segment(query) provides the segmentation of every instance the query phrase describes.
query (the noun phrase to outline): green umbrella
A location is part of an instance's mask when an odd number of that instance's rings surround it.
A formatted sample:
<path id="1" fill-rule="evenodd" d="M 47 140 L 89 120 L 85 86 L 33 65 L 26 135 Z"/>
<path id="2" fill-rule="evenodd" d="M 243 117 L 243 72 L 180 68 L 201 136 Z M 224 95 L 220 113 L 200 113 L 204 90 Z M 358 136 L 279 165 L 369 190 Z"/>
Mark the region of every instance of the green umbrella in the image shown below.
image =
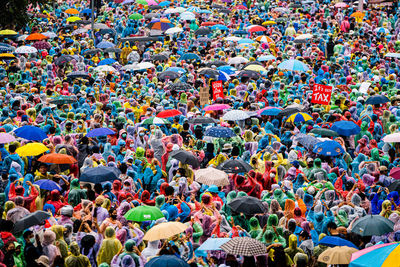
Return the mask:
<path id="1" fill-rule="evenodd" d="M 332 137 L 337 137 L 339 136 L 338 133 L 332 130 L 324 128 L 315 128 L 310 131 L 310 133 L 312 133 L 318 135 Z"/>
<path id="2" fill-rule="evenodd" d="M 146 0 L 136 0 L 136 2 L 137 4 L 148 5 L 148 4 Z"/>
<path id="3" fill-rule="evenodd" d="M 148 124 L 146 125 L 155 124 L 169 124 L 171 123 L 167 120 L 162 118 L 155 117 L 151 117 L 153 118 L 149 118 L 143 121 L 142 124 Z"/>
<path id="4" fill-rule="evenodd" d="M 143 18 L 143 15 L 142 15 L 138 13 L 133 13 L 135 14 L 131 14 L 129 17 L 129 19 L 135 20 L 139 20 Z"/>
<path id="5" fill-rule="evenodd" d="M 138 206 L 128 211 L 124 216 L 127 220 L 139 222 L 145 221 L 156 220 L 164 217 L 163 213 L 158 208 L 151 206 Z"/>

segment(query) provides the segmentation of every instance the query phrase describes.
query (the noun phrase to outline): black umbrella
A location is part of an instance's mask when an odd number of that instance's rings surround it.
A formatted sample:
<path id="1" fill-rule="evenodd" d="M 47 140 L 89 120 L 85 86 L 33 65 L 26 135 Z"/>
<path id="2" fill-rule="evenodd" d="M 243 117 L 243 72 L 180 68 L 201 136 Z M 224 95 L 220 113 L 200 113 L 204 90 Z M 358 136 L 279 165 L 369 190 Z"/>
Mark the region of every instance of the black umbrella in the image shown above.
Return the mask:
<path id="1" fill-rule="evenodd" d="M 366 102 L 364 103 L 373 105 L 377 104 L 381 104 L 389 102 L 390 100 L 389 98 L 383 95 L 376 95 L 369 97 L 366 101 Z"/>
<path id="2" fill-rule="evenodd" d="M 168 60 L 168 56 L 163 54 L 157 54 L 152 56 L 152 61 L 163 61 Z"/>
<path id="3" fill-rule="evenodd" d="M 212 40 L 210 38 L 206 37 L 200 37 L 196 39 L 197 41 L 202 42 L 209 42 Z"/>
<path id="4" fill-rule="evenodd" d="M 207 35 L 212 33 L 212 30 L 210 28 L 206 27 L 200 27 L 199 29 L 195 31 L 195 35 Z"/>
<path id="5" fill-rule="evenodd" d="M 202 69 L 198 72 L 199 74 L 209 76 L 210 78 L 214 78 L 214 79 L 218 78 L 219 74 L 220 73 L 216 70 L 209 68 L 204 68 Z"/>
<path id="6" fill-rule="evenodd" d="M 168 85 L 168 89 L 172 90 L 181 91 L 188 91 L 192 89 L 193 87 L 189 84 L 182 82 L 176 82 L 178 83 L 174 83 L 169 86 Z"/>
<path id="7" fill-rule="evenodd" d="M 63 55 L 61 56 L 55 60 L 55 64 L 58 66 L 59 66 L 63 65 L 70 61 L 74 59 L 74 57 L 69 55 Z"/>
<path id="8" fill-rule="evenodd" d="M 400 180 L 398 180 L 394 181 L 394 182 L 390 184 L 388 188 L 390 192 L 395 191 L 396 191 L 400 192 Z"/>
<path id="9" fill-rule="evenodd" d="M 362 236 L 375 236 L 373 235 L 379 236 L 383 235 L 387 233 L 393 232 L 394 223 L 390 220 L 382 216 L 378 215 L 367 215 L 359 219 L 354 223 L 351 231 Z"/>
<path id="10" fill-rule="evenodd" d="M 332 137 L 338 137 L 339 135 L 338 133 L 332 130 L 324 128 L 315 128 L 310 131 L 310 133 L 312 133 L 318 135 Z"/>
<path id="11" fill-rule="evenodd" d="M 150 9 L 155 10 L 159 9 L 163 9 L 163 7 L 159 5 L 151 5 L 147 7 Z"/>
<path id="12" fill-rule="evenodd" d="M 90 49 L 86 50 L 81 54 L 86 55 L 93 55 L 98 53 L 103 51 L 102 50 L 98 48 L 94 49 Z"/>
<path id="13" fill-rule="evenodd" d="M 215 66 L 218 67 L 222 66 L 227 65 L 227 62 L 219 60 L 215 60 L 217 61 L 213 61 L 206 63 L 206 66 L 209 67 Z"/>
<path id="14" fill-rule="evenodd" d="M 218 123 L 219 121 L 210 117 L 197 117 L 193 118 L 190 118 L 188 122 L 191 124 L 207 124 Z"/>
<path id="15" fill-rule="evenodd" d="M 147 19 L 151 19 L 158 16 L 158 14 L 154 13 L 149 13 L 143 16 L 145 17 L 143 18 Z"/>
<path id="16" fill-rule="evenodd" d="M 81 71 L 76 71 L 69 73 L 67 76 L 67 78 L 76 79 L 76 78 L 80 78 L 89 79 L 89 77 L 90 77 L 88 73 Z"/>
<path id="17" fill-rule="evenodd" d="M 218 12 L 220 13 L 229 14 L 232 12 L 228 9 L 224 8 L 223 9 L 219 9 Z"/>
<path id="18" fill-rule="evenodd" d="M 92 168 L 88 168 L 84 170 L 79 179 L 80 182 L 99 183 L 101 183 L 109 181 L 113 181 L 119 178 L 120 172 L 118 168 L 112 167 L 99 166 L 99 167 Z"/>
<path id="19" fill-rule="evenodd" d="M 253 169 L 250 165 L 242 160 L 238 159 L 229 159 L 218 166 L 217 169 L 222 170 L 228 173 L 246 173 Z"/>
<path id="20" fill-rule="evenodd" d="M 246 215 L 262 214 L 267 212 L 267 210 L 262 201 L 254 197 L 248 196 L 243 196 L 245 197 L 240 197 L 236 198 L 229 203 L 228 202 L 228 206 L 232 209 L 231 210 L 237 213 L 242 213 Z"/>
<path id="21" fill-rule="evenodd" d="M 108 28 L 110 29 L 101 29 L 99 32 L 99 34 L 103 35 L 108 34 L 112 36 L 115 36 L 116 35 L 116 31 L 114 29 Z"/>
<path id="22" fill-rule="evenodd" d="M 173 80 L 174 80 L 180 77 L 180 74 L 178 72 L 170 71 L 165 71 L 163 72 L 158 75 L 158 79 L 163 80 L 168 80 L 166 79 Z"/>
<path id="23" fill-rule="evenodd" d="M 286 117 L 298 112 L 300 112 L 300 109 L 298 108 L 286 108 L 282 110 L 278 115 L 278 117 L 283 117 L 287 116 Z"/>
<path id="24" fill-rule="evenodd" d="M 19 220 L 14 224 L 13 233 L 20 233 L 24 231 L 26 229 L 32 226 L 39 225 L 37 224 L 42 224 L 46 219 L 50 218 L 51 215 L 47 212 L 39 210 L 32 213 L 26 216 Z"/>
<path id="25" fill-rule="evenodd" d="M 181 163 L 190 165 L 194 168 L 198 168 L 200 165 L 200 163 L 196 156 L 194 156 L 191 152 L 183 150 L 177 150 L 172 152 L 171 151 L 170 156 L 173 158 L 181 162 Z"/>
<path id="26" fill-rule="evenodd" d="M 240 77 L 245 77 L 253 79 L 257 79 L 261 77 L 261 74 L 255 71 L 249 70 L 245 70 L 241 71 L 238 75 Z"/>
<path id="27" fill-rule="evenodd" d="M 107 47 L 104 51 L 104 52 L 111 53 L 121 53 L 122 51 L 120 48 L 112 47 L 108 48 Z"/>

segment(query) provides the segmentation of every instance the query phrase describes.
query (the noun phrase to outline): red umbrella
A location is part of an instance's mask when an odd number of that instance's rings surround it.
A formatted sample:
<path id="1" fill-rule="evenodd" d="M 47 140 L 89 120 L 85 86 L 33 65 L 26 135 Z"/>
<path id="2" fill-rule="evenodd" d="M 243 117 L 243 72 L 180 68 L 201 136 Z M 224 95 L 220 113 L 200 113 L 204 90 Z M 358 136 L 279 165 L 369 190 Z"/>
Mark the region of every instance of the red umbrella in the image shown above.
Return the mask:
<path id="1" fill-rule="evenodd" d="M 43 155 L 43 156 L 39 158 L 39 160 L 40 162 L 58 164 L 73 164 L 77 162 L 75 158 L 71 156 L 64 154 L 55 153 L 51 153 L 49 154 Z"/>
<path id="2" fill-rule="evenodd" d="M 251 27 L 250 28 L 248 31 L 251 33 L 256 32 L 261 32 L 266 31 L 268 30 L 264 27 L 259 25 Z"/>
<path id="3" fill-rule="evenodd" d="M 158 113 L 156 117 L 163 118 L 175 117 L 176 116 L 182 115 L 183 114 L 179 111 L 175 109 L 168 109 L 170 110 L 166 110 L 159 112 L 161 113 Z"/>
<path id="4" fill-rule="evenodd" d="M 46 39 L 48 39 L 48 37 L 40 33 L 33 33 L 31 34 L 24 40 L 29 41 L 38 41 Z"/>
<path id="5" fill-rule="evenodd" d="M 390 172 L 389 176 L 393 177 L 395 179 L 400 179 L 400 167 L 395 167 L 397 168 L 392 168 Z"/>
<path id="6" fill-rule="evenodd" d="M 234 9 L 241 10 L 248 10 L 248 8 L 243 5 L 238 5 L 234 7 Z"/>
<path id="7" fill-rule="evenodd" d="M 217 24 L 218 23 L 214 22 L 208 21 L 209 22 L 205 22 L 201 23 L 201 26 L 213 26 Z"/>

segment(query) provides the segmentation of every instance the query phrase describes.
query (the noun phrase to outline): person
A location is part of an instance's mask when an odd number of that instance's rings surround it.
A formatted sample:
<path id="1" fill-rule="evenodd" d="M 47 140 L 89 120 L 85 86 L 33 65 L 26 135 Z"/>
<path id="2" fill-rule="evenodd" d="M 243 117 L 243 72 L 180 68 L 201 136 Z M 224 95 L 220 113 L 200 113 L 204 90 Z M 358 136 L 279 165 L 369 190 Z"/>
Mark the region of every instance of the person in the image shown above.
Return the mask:
<path id="1" fill-rule="evenodd" d="M 104 237 L 106 238 L 102 241 L 97 257 L 97 263 L 100 264 L 104 263 L 111 264 L 112 258 L 122 249 L 122 245 L 120 241 L 115 237 L 115 230 L 113 227 L 109 226 L 105 229 Z"/>
<path id="2" fill-rule="evenodd" d="M 34 235 L 33 231 L 28 230 L 24 232 L 23 236 L 25 243 L 24 252 L 24 256 L 27 266 L 38 266 L 37 262 L 36 261 L 43 253 L 43 249 L 41 245 L 39 236 L 38 235 Z M 37 244 L 35 247 L 35 243 Z"/>

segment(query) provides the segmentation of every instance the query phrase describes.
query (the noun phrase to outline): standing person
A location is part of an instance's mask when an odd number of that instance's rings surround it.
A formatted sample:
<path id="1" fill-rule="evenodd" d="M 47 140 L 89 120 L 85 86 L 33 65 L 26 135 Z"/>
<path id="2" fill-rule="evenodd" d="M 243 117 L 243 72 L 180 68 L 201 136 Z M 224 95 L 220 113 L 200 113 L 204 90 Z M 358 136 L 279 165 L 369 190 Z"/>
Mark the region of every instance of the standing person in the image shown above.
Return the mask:
<path id="1" fill-rule="evenodd" d="M 38 265 L 36 261 L 43 253 L 43 249 L 40 240 L 39 236 L 34 234 L 31 230 L 28 230 L 24 232 L 23 236 L 25 243 L 24 253 L 24 257 L 26 262 L 26 266 L 35 267 L 39 266 Z M 37 246 L 34 245 L 35 241 L 36 241 Z"/>

